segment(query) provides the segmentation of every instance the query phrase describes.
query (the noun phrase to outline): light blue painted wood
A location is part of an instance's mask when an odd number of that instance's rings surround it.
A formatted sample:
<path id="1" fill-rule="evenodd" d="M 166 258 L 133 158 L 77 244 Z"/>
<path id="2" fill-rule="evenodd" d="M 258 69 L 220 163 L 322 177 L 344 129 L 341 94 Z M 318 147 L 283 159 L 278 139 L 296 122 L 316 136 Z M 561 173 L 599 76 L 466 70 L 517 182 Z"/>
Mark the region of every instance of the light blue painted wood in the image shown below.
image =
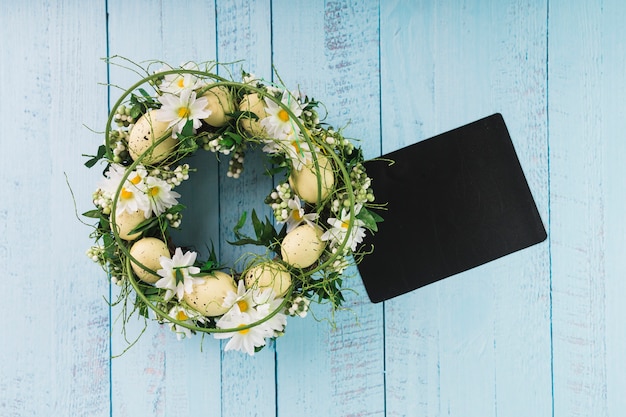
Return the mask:
<path id="1" fill-rule="evenodd" d="M 380 156 L 378 74 L 378 2 L 349 3 L 345 2 L 279 2 L 273 1 L 274 62 L 282 80 L 291 87 L 298 86 L 304 93 L 321 101 L 326 105 L 329 115 L 326 122 L 339 128 L 351 121 L 344 132 L 347 136 L 359 139 L 367 157 Z M 346 272 L 354 276 L 345 280 L 346 292 L 346 310 L 337 312 L 335 318 L 337 327 L 334 331 L 326 322 L 319 323 L 308 317 L 305 322 L 292 318 L 285 337 L 278 341 L 278 415 L 363 415 L 384 416 L 384 366 L 382 305 L 371 305 L 355 269 Z M 321 319 L 327 319 L 331 316 L 328 308 L 314 307 L 313 313 Z"/>
<path id="2" fill-rule="evenodd" d="M 209 336 L 201 344 L 201 337 L 180 343 L 167 327 L 150 322 L 147 330 L 138 343 L 121 357 L 112 360 L 112 399 L 113 416 L 169 416 L 177 414 L 186 415 L 219 415 L 221 411 L 220 380 L 220 346 Z M 111 55 L 121 55 L 138 62 L 159 59 L 176 66 L 190 60 L 201 62 L 216 59 L 215 22 L 215 10 L 213 1 L 195 2 L 165 1 L 157 4 L 148 1 L 132 2 L 109 1 L 109 46 Z M 181 201 L 191 207 L 183 215 L 183 231 L 176 237 L 181 243 L 193 245 L 206 254 L 205 245 L 210 244 L 209 238 L 218 239 L 217 163 L 207 155 L 201 155 L 189 161 L 190 165 L 198 167 L 198 171 L 191 174 L 192 180 L 180 187 Z M 137 81 L 137 75 L 111 65 L 111 83 L 126 87 Z M 113 325 L 112 342 L 114 353 L 119 353 L 127 346 L 120 333 L 121 324 Z M 143 329 L 143 320 L 134 320 L 129 329 L 134 335 Z M 120 94 L 112 91 L 112 103 Z M 115 315 L 120 309 L 113 309 Z M 193 34 L 188 32 L 193 27 Z"/>
<path id="3" fill-rule="evenodd" d="M 623 298 L 626 291 L 623 278 L 625 270 L 623 251 L 624 245 L 623 198 L 624 174 L 624 115 L 625 109 L 623 72 L 625 68 L 624 42 L 625 30 L 623 23 L 626 11 L 622 1 L 582 2 L 575 8 L 566 2 L 552 1 L 550 7 L 549 32 L 550 151 L 552 240 L 554 364 L 554 415 L 583 415 L 606 416 L 622 414 L 626 403 L 623 394 L 624 380 L 625 316 Z"/>
<path id="4" fill-rule="evenodd" d="M 93 152 L 102 137 L 83 128 L 82 123 L 101 131 L 106 109 L 106 66 L 98 59 L 106 54 L 105 2 L 16 2 L 0 15 L 0 35 L 7 46 L 0 51 L 0 117 L 5 130 L 0 142 L 0 264 L 4 266 L 5 295 L 0 309 L 0 416 L 74 415 L 79 416 L 230 416 L 234 415 L 425 416 L 614 416 L 625 410 L 626 347 L 624 261 L 623 178 L 626 56 L 624 50 L 626 7 L 620 0 L 581 2 L 513 0 L 437 2 L 383 1 L 378 1 L 310 2 L 263 1 L 109 2 L 109 49 L 135 60 L 159 58 L 175 64 L 187 59 L 227 61 L 244 58 L 246 68 L 268 77 L 273 63 L 289 86 L 298 85 L 328 105 L 332 124 L 352 120 L 345 133 L 362 139 L 368 157 L 390 151 L 497 111 L 503 113 L 550 238 L 548 242 L 379 305 L 371 305 L 356 278 L 358 293 L 349 297 L 350 312 L 339 313 L 336 332 L 312 319 L 290 319 L 285 338 L 253 358 L 223 353 L 213 338 L 178 343 L 169 331 L 152 324 L 140 342 L 121 358 L 108 361 L 110 343 L 115 354 L 126 346 L 115 323 L 109 339 L 109 310 L 102 297 L 108 295 L 107 277 L 82 254 L 89 245 L 89 229 L 76 221 L 64 174 L 68 175 L 80 213 L 91 208 L 90 197 L 101 172 L 84 168 L 81 154 Z M 206 202 L 214 212 L 237 212 L 266 193 L 267 182 L 258 180 L 259 165 L 251 164 L 244 180 L 230 188 L 215 162 L 206 157 Z M 207 227 L 200 235 L 181 236 L 202 245 L 204 236 L 228 237 L 234 216 L 215 217 L 189 213 L 185 220 Z M 111 67 L 112 82 L 127 86 L 135 77 Z M 223 256 L 237 256 L 233 250 L 222 249 Z"/>
<path id="5" fill-rule="evenodd" d="M 230 66 L 233 77 L 238 78 L 242 69 L 263 77 L 269 77 L 271 73 L 271 18 L 269 1 L 245 1 L 218 2 L 217 13 L 217 33 L 218 57 L 221 62 L 246 61 Z M 273 346 L 267 346 L 253 357 L 241 352 L 227 352 L 222 355 L 222 415 L 244 415 L 259 416 L 274 415 L 276 408 L 275 359 Z M 262 248 L 250 247 L 235 247 L 224 243 L 234 238 L 232 229 L 243 212 L 247 211 L 249 219 L 253 208 L 262 218 L 270 213 L 263 201 L 273 188 L 271 177 L 263 175 L 265 167 L 261 152 L 251 151 L 246 154 L 242 176 L 238 179 L 228 178 L 226 174 L 228 157 L 223 157 L 224 162 L 220 168 L 219 186 L 220 210 L 220 258 L 224 263 L 231 265 L 247 252 L 258 252 Z M 249 223 L 244 230 L 248 233 L 253 233 Z M 239 264 L 236 270 L 241 274 L 243 265 Z M 228 341 L 222 341 L 223 348 Z"/>
<path id="6" fill-rule="evenodd" d="M 543 244 L 421 289 L 385 303 L 387 415 L 461 415 L 465 416 L 520 415 L 548 416 L 551 412 L 550 342 L 548 246 Z M 465 1 L 452 3 L 406 2 L 384 2 L 381 12 L 381 61 L 383 146 L 387 152 L 496 112 L 503 112 L 522 163 L 529 174 L 529 181 L 543 214 L 547 218 L 547 171 L 545 63 L 545 6 L 538 3 Z"/>
<path id="7" fill-rule="evenodd" d="M 98 279 L 95 266 L 84 254 L 90 244 L 89 229 L 76 219 L 73 203 L 66 181 L 66 175 L 74 192 L 79 214 L 89 209 L 95 172 L 89 174 L 82 164 L 84 160 L 80 153 L 91 149 L 90 142 L 95 136 L 83 124 L 94 126 L 105 114 L 106 94 L 96 83 L 105 80 L 106 70 L 98 64 L 98 58 L 106 52 L 104 33 L 103 6 L 97 4 L 83 8 L 80 21 L 66 12 L 78 6 L 76 1 L 60 1 L 53 4 L 40 2 L 8 7 L 0 14 L 0 37 L 5 44 L 0 61 L 0 121 L 4 129 L 0 142 L 0 180 L 3 196 L 0 200 L 0 259 L 4 292 L 0 310 L 3 318 L 0 330 L 0 416 L 81 415 L 105 416 L 109 414 L 108 309 L 101 296 L 107 293 L 106 279 Z"/>

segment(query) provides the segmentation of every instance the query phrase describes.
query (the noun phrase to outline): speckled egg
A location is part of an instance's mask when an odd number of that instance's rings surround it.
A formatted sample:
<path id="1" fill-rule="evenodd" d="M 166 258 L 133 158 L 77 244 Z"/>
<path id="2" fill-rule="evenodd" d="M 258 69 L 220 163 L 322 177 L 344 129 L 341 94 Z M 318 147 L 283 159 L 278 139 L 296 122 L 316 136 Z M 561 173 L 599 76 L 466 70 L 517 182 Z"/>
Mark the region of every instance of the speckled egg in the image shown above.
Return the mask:
<path id="1" fill-rule="evenodd" d="M 151 237 L 143 238 L 134 243 L 130 250 L 130 255 L 143 265 L 148 268 L 156 272 L 157 270 L 161 269 L 160 259 L 161 255 L 170 258 L 170 254 L 167 246 L 162 240 Z M 158 281 L 161 277 L 144 269 L 132 261 L 131 266 L 137 277 L 145 282 L 153 284 Z"/>
<path id="2" fill-rule="evenodd" d="M 287 293 L 291 285 L 291 275 L 285 267 L 279 263 L 268 261 L 254 266 L 245 273 L 245 284 L 247 288 L 252 288 L 265 289 L 270 288 L 274 290 L 276 297 L 282 297 Z"/>
<path id="3" fill-rule="evenodd" d="M 321 185 L 321 196 L 318 192 L 318 181 L 317 170 L 313 161 L 308 163 L 299 171 L 294 168 L 291 172 L 289 179 L 289 183 L 291 187 L 298 195 L 301 199 L 309 203 L 314 204 L 326 198 L 329 194 L 333 187 L 335 182 L 333 169 L 330 160 L 326 157 L 318 154 L 317 158 L 319 169 Z"/>
<path id="4" fill-rule="evenodd" d="M 265 133 L 259 122 L 269 115 L 265 112 L 265 102 L 259 94 L 255 93 L 253 94 L 249 94 L 244 96 L 239 105 L 239 111 L 250 111 L 258 116 L 258 120 L 254 120 L 246 118 L 242 118 L 240 121 L 242 128 L 252 135 L 264 135 Z"/>
<path id="5" fill-rule="evenodd" d="M 210 317 L 220 316 L 227 312 L 228 308 L 222 306 L 224 299 L 229 291 L 237 293 L 237 288 L 233 279 L 230 275 L 220 271 L 214 271 L 209 275 L 202 277 L 205 283 L 194 285 L 192 292 L 184 295 L 183 300 L 190 306 L 204 315 Z"/>
<path id="6" fill-rule="evenodd" d="M 160 138 L 168 131 L 168 123 L 157 121 L 154 116 L 155 110 L 152 110 L 141 117 L 135 124 L 130 132 L 128 142 L 129 152 L 132 159 L 135 160 L 145 152 Z M 144 156 L 141 161 L 144 165 L 151 165 L 162 161 L 170 154 L 177 144 L 177 140 L 170 136 L 154 148 L 150 154 Z"/>
<path id="7" fill-rule="evenodd" d="M 131 236 L 130 232 L 146 219 L 145 216 L 144 211 L 138 210 L 130 213 L 126 211 L 123 211 L 115 215 L 115 224 L 117 225 L 119 237 L 124 240 L 131 241 L 139 237 L 141 233 L 133 233 Z"/>
<path id="8" fill-rule="evenodd" d="M 321 240 L 322 230 L 316 227 L 306 224 L 297 227 L 286 235 L 281 244 L 281 255 L 283 260 L 290 265 L 299 268 L 305 268 L 310 266 L 318 260 L 327 244 Z"/>
<path id="9" fill-rule="evenodd" d="M 203 120 L 208 124 L 215 127 L 220 127 L 224 125 L 229 121 L 230 117 L 225 115 L 234 111 L 234 105 L 229 90 L 224 86 L 219 86 L 212 88 L 202 95 L 208 100 L 208 105 L 204 108 L 211 111 L 211 115 Z"/>

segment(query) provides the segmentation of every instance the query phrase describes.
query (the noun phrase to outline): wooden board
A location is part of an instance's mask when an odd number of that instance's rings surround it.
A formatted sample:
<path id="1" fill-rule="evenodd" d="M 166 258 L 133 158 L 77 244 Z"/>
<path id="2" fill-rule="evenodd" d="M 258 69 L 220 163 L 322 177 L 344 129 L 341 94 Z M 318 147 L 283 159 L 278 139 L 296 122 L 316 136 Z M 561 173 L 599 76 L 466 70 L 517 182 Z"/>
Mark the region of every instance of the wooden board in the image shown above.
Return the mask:
<path id="1" fill-rule="evenodd" d="M 560 0 L 457 0 L 450 2 L 395 0 L 328 1 L 246 0 L 220 1 L 58 1 L 16 2 L 0 14 L 0 118 L 4 129 L 0 144 L 0 260 L 4 292 L 0 310 L 0 415 L 5 416 L 289 416 L 616 416 L 625 409 L 626 359 L 625 261 L 624 187 L 626 67 L 626 4 L 619 0 L 566 1 Z M 357 274 L 348 283 L 347 310 L 336 314 L 337 330 L 326 323 L 330 313 L 324 306 L 313 310 L 317 319 L 289 319 L 286 336 L 253 357 L 222 351 L 224 344 L 210 337 L 179 342 L 167 328 L 151 324 L 138 343 L 119 358 L 109 359 L 126 348 L 117 314 L 103 299 L 117 294 L 104 273 L 83 254 L 90 245 L 89 228 L 76 220 L 70 184 L 78 213 L 88 211 L 101 169 L 84 169 L 82 153 L 93 153 L 101 141 L 107 109 L 120 92 L 97 83 L 127 86 L 136 78 L 129 72 L 99 60 L 107 55 L 121 54 L 133 60 L 161 59 L 175 65 L 187 60 L 246 61 L 229 66 L 234 72 L 242 68 L 272 80 L 272 65 L 290 89 L 299 88 L 326 104 L 329 123 L 339 126 L 349 121 L 345 134 L 359 139 L 367 157 L 375 157 L 496 112 L 502 112 L 549 236 L 546 242 L 381 304 L 370 304 Z M 208 154 L 197 160 L 203 191 L 188 199 L 187 228 L 180 237 L 202 247 L 213 239 L 222 259 L 235 259 L 241 252 L 221 242 L 230 238 L 240 211 L 254 207 L 269 214 L 261 202 L 274 185 L 256 155 L 248 155 L 245 175 L 237 181 L 225 177 L 225 167 Z M 131 336 L 143 330 L 139 319 L 127 326 Z"/>

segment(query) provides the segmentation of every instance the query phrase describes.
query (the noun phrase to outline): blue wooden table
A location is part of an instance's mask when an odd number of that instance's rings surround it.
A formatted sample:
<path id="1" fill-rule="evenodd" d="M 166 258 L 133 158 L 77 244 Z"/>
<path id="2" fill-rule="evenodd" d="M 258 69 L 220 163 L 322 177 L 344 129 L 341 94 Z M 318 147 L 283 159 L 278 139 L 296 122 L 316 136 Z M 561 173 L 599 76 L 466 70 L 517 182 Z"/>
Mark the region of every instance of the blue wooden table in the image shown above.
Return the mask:
<path id="1" fill-rule="evenodd" d="M 0 416 L 315 416 L 559 416 L 620 416 L 626 411 L 625 205 L 626 117 L 626 4 L 621 0 L 292 1 L 288 0 L 184 1 L 106 1 L 51 0 L 7 3 L 0 14 L 0 115 L 2 131 L 0 142 L 0 259 L 3 294 L 0 304 Z M 503 113 L 548 234 L 546 242 L 381 304 L 371 304 L 355 271 L 345 310 L 336 315 L 336 330 L 325 321 L 290 319 L 286 336 L 254 357 L 221 351 L 220 343 L 210 338 L 179 342 L 167 328 L 151 325 L 136 345 L 119 358 L 109 359 L 127 347 L 114 310 L 104 301 L 115 294 L 103 272 L 83 254 L 90 245 L 89 228 L 78 222 L 66 180 L 71 184 L 79 214 L 87 210 L 100 173 L 83 167 L 83 153 L 92 153 L 102 140 L 102 131 L 109 103 L 120 91 L 98 83 L 128 86 L 135 79 L 126 71 L 106 65 L 100 58 L 117 54 L 136 60 L 161 59 L 176 65 L 186 60 L 244 61 L 237 65 L 269 79 L 274 65 L 287 86 L 298 87 L 326 104 L 331 124 L 350 122 L 344 133 L 359 139 L 367 157 L 374 157 L 497 112 Z M 227 240 L 240 212 L 264 196 L 271 185 L 253 167 L 236 183 L 225 177 L 225 168 L 211 159 L 204 169 L 203 212 L 190 215 L 219 241 Z M 221 244 L 220 257 L 236 258 L 236 250 Z M 128 327 L 130 338 L 143 328 L 139 320 Z"/>

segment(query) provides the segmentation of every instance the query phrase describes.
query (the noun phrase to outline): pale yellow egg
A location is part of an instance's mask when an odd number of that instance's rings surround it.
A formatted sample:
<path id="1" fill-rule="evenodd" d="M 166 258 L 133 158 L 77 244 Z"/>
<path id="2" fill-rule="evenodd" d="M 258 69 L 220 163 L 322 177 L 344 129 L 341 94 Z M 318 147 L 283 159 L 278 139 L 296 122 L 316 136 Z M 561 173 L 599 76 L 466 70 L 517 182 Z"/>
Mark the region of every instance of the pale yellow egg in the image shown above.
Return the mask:
<path id="1" fill-rule="evenodd" d="M 283 240 L 281 244 L 281 255 L 283 260 L 290 265 L 299 268 L 305 268 L 310 266 L 318 260 L 326 246 L 326 242 L 321 240 L 322 230 L 316 227 L 306 224 L 297 227 L 288 233 Z"/>
<path id="2" fill-rule="evenodd" d="M 120 238 L 129 241 L 133 240 L 140 236 L 141 233 L 138 232 L 131 235 L 130 232 L 146 219 L 145 215 L 143 210 L 138 210 L 131 213 L 124 211 L 120 213 L 115 215 L 115 223 L 117 226 L 118 233 Z"/>
<path id="3" fill-rule="evenodd" d="M 253 93 L 244 96 L 239 104 L 239 111 L 248 111 L 253 113 L 258 116 L 258 120 L 255 120 L 247 118 L 241 118 L 240 123 L 243 129 L 253 135 L 264 135 L 264 129 L 260 126 L 260 121 L 268 116 L 268 115 L 265 109 L 265 102 L 259 94 Z"/>
<path id="4" fill-rule="evenodd" d="M 151 237 L 143 238 L 134 243 L 130 250 L 130 255 L 144 266 L 156 272 L 157 270 L 161 269 L 160 258 L 162 256 L 170 258 L 170 254 L 167 246 L 162 240 Z M 153 284 L 158 281 L 161 277 L 148 271 L 141 267 L 131 260 L 131 266 L 137 277 L 145 282 Z"/>
<path id="5" fill-rule="evenodd" d="M 130 132 L 128 142 L 129 152 L 132 159 L 136 160 L 154 144 L 159 139 L 168 131 L 168 123 L 157 121 L 154 116 L 155 110 L 151 111 L 143 115 L 135 124 Z M 177 144 L 177 140 L 170 136 L 158 145 L 148 154 L 141 159 L 141 164 L 150 165 L 163 161 L 173 150 Z"/>
<path id="6" fill-rule="evenodd" d="M 224 86 L 218 86 L 213 88 L 212 88 L 203 94 L 203 97 L 207 98 L 208 103 L 204 110 L 210 110 L 211 114 L 207 118 L 203 119 L 209 126 L 220 127 L 226 124 L 230 118 L 226 114 L 234 112 L 234 105 L 229 90 Z"/>
<path id="7" fill-rule="evenodd" d="M 245 273 L 245 284 L 247 288 L 264 289 L 273 289 L 276 297 L 283 297 L 288 291 L 292 283 L 291 275 L 284 265 L 271 261 L 267 261 L 254 266 Z"/>
<path id="8" fill-rule="evenodd" d="M 209 275 L 203 276 L 204 282 L 201 284 L 194 285 L 191 293 L 185 293 L 183 299 L 188 305 L 203 314 L 204 316 L 213 317 L 222 315 L 228 311 L 228 307 L 222 307 L 225 298 L 229 291 L 236 293 L 237 288 L 233 279 L 230 275 L 220 271 L 214 271 Z"/>
<path id="9" fill-rule="evenodd" d="M 312 160 L 302 167 L 299 171 L 293 167 L 289 179 L 289 183 L 291 187 L 302 200 L 312 204 L 317 204 L 317 202 L 326 199 L 333 188 L 335 181 L 334 174 L 331 162 L 328 158 L 322 155 L 318 155 L 317 160 L 319 168 L 319 180 L 321 183 L 321 195 L 318 191 L 318 172 Z"/>

